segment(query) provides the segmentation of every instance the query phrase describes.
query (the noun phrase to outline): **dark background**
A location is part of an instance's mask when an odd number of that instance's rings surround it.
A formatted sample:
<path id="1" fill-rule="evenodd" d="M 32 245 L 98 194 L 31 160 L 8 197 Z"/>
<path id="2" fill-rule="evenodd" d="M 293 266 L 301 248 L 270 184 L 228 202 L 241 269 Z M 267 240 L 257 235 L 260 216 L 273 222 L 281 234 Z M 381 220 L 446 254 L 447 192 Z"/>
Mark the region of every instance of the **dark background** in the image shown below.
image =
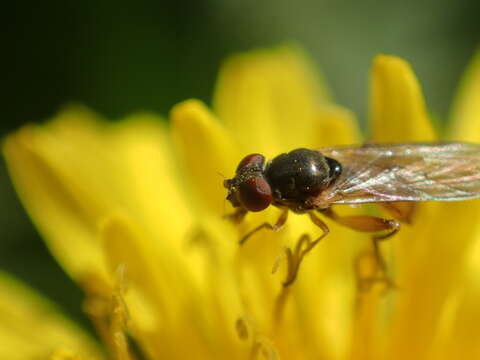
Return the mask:
<path id="1" fill-rule="evenodd" d="M 367 114 L 368 73 L 372 57 L 378 53 L 390 53 L 402 56 L 411 62 L 422 84 L 429 107 L 440 120 L 446 121 L 450 103 L 462 72 L 476 49 L 480 36 L 480 4 L 478 0 L 464 1 L 430 0 L 419 2 L 338 0 L 262 1 L 244 0 L 138 1 L 134 2 L 80 0 L 82 1 L 26 1 L 2 6 L 0 65 L 2 70 L 0 137 L 27 122 L 37 122 L 50 118 L 64 103 L 75 102 L 83 103 L 108 118 L 118 119 L 138 110 L 151 110 L 166 115 L 173 104 L 187 98 L 196 97 L 209 102 L 219 64 L 229 53 L 295 41 L 305 48 L 321 68 L 338 103 L 354 110 L 364 123 Z M 51 257 L 19 204 L 6 174 L 4 163 L 0 159 L 0 268 L 14 274 L 59 303 L 68 313 L 80 318 L 81 292 L 64 274 Z"/>

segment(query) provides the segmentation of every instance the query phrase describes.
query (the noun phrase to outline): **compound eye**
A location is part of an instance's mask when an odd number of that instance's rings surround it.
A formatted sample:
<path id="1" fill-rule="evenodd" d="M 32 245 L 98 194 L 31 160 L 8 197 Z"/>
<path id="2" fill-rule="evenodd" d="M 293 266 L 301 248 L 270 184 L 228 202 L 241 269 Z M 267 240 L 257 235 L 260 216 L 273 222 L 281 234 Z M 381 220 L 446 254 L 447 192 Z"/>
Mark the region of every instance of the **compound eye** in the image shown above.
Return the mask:
<path id="1" fill-rule="evenodd" d="M 265 162 L 265 158 L 263 155 L 259 154 L 250 154 L 243 158 L 241 162 L 239 164 L 236 170 L 237 173 L 242 169 L 247 166 L 254 168 L 262 169 Z"/>
<path id="2" fill-rule="evenodd" d="M 266 180 L 263 176 L 257 176 L 249 179 L 243 182 L 239 186 L 239 197 L 240 201 L 245 208 L 249 211 L 255 212 L 262 211 L 270 205 L 272 201 L 272 192 L 270 186 Z"/>

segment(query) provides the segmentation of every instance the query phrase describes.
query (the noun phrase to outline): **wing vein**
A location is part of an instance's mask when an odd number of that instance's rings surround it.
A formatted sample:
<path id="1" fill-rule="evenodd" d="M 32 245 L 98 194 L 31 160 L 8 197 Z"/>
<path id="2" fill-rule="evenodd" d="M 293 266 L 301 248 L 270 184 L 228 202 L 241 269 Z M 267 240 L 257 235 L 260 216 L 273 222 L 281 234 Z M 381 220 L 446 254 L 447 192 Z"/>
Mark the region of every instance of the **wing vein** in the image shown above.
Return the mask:
<path id="1" fill-rule="evenodd" d="M 332 187 L 322 195 L 331 203 L 343 203 L 382 202 L 439 200 L 446 201 L 461 200 L 467 198 L 480 197 L 480 145 L 461 143 L 436 143 L 434 144 L 401 144 L 367 145 L 359 147 L 352 146 L 322 149 L 318 150 L 326 156 L 332 157 L 342 164 L 343 171 L 341 177 Z"/>

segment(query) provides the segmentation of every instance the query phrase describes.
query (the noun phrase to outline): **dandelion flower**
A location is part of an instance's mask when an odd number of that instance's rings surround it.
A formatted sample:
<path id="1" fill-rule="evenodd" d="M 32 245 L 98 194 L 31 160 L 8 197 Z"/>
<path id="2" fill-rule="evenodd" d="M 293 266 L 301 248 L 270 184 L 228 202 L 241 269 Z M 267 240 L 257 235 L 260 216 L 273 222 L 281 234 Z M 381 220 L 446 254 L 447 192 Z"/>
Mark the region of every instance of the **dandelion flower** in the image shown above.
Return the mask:
<path id="1" fill-rule="evenodd" d="M 302 235 L 319 233 L 306 216 L 291 215 L 286 227 L 278 232 L 260 231 L 242 247 L 237 246 L 240 236 L 257 224 L 278 217 L 278 208 L 250 215 L 238 226 L 224 220 L 221 216 L 232 210 L 226 202 L 220 174 L 231 176 L 239 160 L 247 153 L 260 152 L 268 158 L 297 147 L 313 148 L 363 142 L 354 115 L 334 102 L 302 52 L 289 46 L 267 51 L 256 51 L 231 57 L 221 69 L 211 111 L 198 100 L 188 100 L 173 107 L 169 127 L 153 114 L 138 114 L 115 124 L 107 122 L 83 107 L 69 107 L 45 124 L 26 126 L 4 139 L 3 151 L 18 194 L 56 259 L 85 292 L 84 310 L 91 319 L 106 350 L 57 313 L 52 306 L 4 274 L 0 278 L 2 319 L 0 337 L 0 357 L 11 359 L 44 358 L 58 359 L 337 359 L 432 359 L 473 358 L 480 355 L 478 341 L 480 288 L 479 201 L 419 205 L 413 223 L 381 246 L 398 289 L 386 292 L 383 284 L 375 284 L 367 291 L 360 291 L 355 284 L 358 276 L 372 267 L 368 259 L 355 267 L 369 243 L 368 236 L 328 223 L 332 233 L 302 261 L 298 278 L 290 287 L 282 286 L 287 266 L 282 256 L 285 248 L 294 249 Z M 399 57 L 380 55 L 374 59 L 371 82 L 369 139 L 388 142 L 434 141 L 439 138 L 430 120 L 421 89 L 409 65 Z M 467 74 L 452 113 L 450 139 L 480 142 L 480 64 L 477 57 Z M 359 213 L 365 209 L 339 208 L 342 213 Z"/>

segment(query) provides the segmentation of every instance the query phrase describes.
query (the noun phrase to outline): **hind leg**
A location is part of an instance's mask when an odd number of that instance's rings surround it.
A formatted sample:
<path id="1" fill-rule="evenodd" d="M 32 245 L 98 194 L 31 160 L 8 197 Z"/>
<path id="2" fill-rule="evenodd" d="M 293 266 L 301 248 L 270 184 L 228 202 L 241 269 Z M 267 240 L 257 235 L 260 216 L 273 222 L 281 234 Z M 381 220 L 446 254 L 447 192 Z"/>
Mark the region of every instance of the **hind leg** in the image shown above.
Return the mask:
<path id="1" fill-rule="evenodd" d="M 375 233 L 371 236 L 374 255 L 379 269 L 380 269 L 384 276 L 385 280 L 390 287 L 393 283 L 387 276 L 386 263 L 379 249 L 379 242 L 389 238 L 399 231 L 401 225 L 395 220 L 386 219 L 367 215 L 358 215 L 342 216 L 337 214 L 330 208 L 321 211 L 322 214 L 333 220 L 341 225 L 360 232 Z"/>

